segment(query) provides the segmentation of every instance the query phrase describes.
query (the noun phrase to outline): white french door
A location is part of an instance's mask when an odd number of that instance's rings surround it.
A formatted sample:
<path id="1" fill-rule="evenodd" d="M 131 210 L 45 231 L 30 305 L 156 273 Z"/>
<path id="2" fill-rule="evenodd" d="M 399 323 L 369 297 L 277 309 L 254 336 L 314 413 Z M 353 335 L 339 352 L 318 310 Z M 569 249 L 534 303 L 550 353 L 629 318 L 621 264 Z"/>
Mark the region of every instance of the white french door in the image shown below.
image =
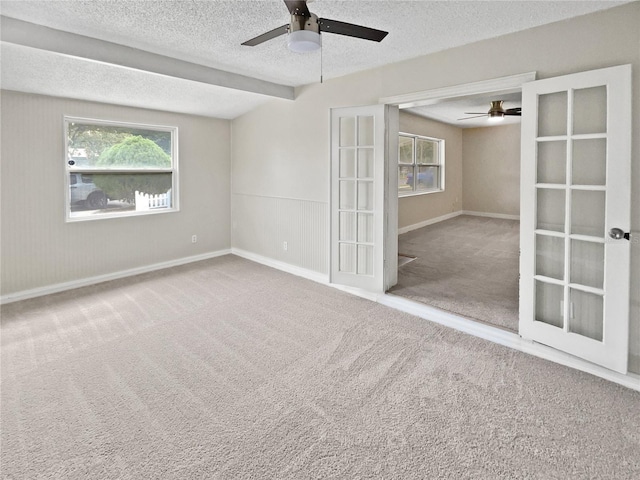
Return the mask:
<path id="1" fill-rule="evenodd" d="M 630 246 L 627 233 L 630 229 L 631 89 L 631 66 L 625 65 L 531 82 L 523 85 L 521 201 L 520 319 L 519 328 L 521 336 L 558 349 L 619 372 L 626 373 L 628 357 Z"/>
<path id="2" fill-rule="evenodd" d="M 388 254 L 393 248 L 393 241 L 397 242 L 397 223 L 387 225 L 387 212 L 397 210 L 397 191 L 390 192 L 389 185 L 397 186 L 397 167 L 389 168 L 389 162 L 393 162 L 397 153 L 398 113 L 397 107 L 383 105 L 337 108 L 331 110 L 331 215 L 330 282 L 380 293 L 394 285 L 397 277 L 397 256 Z"/>

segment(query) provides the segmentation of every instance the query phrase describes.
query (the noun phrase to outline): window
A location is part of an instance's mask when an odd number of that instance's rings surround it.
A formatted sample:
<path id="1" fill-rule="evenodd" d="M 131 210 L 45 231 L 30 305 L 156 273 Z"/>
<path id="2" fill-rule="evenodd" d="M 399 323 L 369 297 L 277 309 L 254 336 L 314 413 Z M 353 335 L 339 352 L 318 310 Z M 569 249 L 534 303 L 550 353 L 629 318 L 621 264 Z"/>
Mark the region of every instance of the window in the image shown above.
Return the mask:
<path id="1" fill-rule="evenodd" d="M 66 142 L 65 175 L 67 197 L 66 202 L 67 220 L 71 221 L 177 211 L 177 128 L 171 127 L 129 124 L 65 117 Z"/>
<path id="2" fill-rule="evenodd" d="M 443 191 L 444 187 L 444 140 L 405 133 L 400 133 L 399 138 L 399 161 L 398 184 L 399 195 L 402 196 Z"/>

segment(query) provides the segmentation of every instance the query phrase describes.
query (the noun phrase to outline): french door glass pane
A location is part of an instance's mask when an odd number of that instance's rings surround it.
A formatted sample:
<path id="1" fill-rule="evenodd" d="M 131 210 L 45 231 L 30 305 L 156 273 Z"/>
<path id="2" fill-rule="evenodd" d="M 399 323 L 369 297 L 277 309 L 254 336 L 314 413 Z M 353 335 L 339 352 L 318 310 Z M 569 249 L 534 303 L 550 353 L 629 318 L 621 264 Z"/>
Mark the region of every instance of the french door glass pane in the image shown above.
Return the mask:
<path id="1" fill-rule="evenodd" d="M 564 288 L 558 285 L 539 281 L 536 281 L 536 313 L 535 320 L 544 323 L 561 328 L 563 328 L 563 310 Z"/>
<path id="2" fill-rule="evenodd" d="M 357 241 L 360 242 L 373 243 L 374 239 L 374 215 L 367 213 L 358 213 L 357 236 Z"/>
<path id="3" fill-rule="evenodd" d="M 570 289 L 570 297 L 571 307 L 570 309 L 569 332 L 576 333 L 599 341 L 603 341 L 603 296 L 581 291 L 576 289 Z"/>
<path id="4" fill-rule="evenodd" d="M 570 282 L 597 288 L 603 288 L 604 280 L 604 244 L 577 240 L 571 240 L 571 261 Z"/>
<path id="5" fill-rule="evenodd" d="M 564 239 L 562 238 L 544 235 L 536 235 L 536 269 L 535 274 L 554 278 L 560 280 L 564 280 Z"/>
<path id="6" fill-rule="evenodd" d="M 358 146 L 372 146 L 374 142 L 374 116 L 359 116 L 358 119 Z"/>
<path id="7" fill-rule="evenodd" d="M 357 262 L 357 273 L 363 275 L 373 275 L 374 258 L 373 253 L 374 250 L 372 246 L 364 245 L 357 245 L 357 253 L 358 257 Z"/>
<path id="8" fill-rule="evenodd" d="M 413 164 L 413 137 L 399 136 L 399 156 L 398 160 L 400 164 Z"/>
<path id="9" fill-rule="evenodd" d="M 342 243 L 339 246 L 339 271 L 347 273 L 355 273 L 356 269 L 356 244 Z"/>
<path id="10" fill-rule="evenodd" d="M 347 181 L 339 181 L 339 209 L 355 209 L 355 181 Z"/>
<path id="11" fill-rule="evenodd" d="M 355 168 L 355 149 L 341 149 L 339 156 L 339 174 L 340 178 L 354 178 L 356 173 Z"/>
<path id="12" fill-rule="evenodd" d="M 400 166 L 398 176 L 398 184 L 399 192 L 407 191 L 411 191 L 413 188 L 412 184 L 413 174 L 413 166 Z"/>
<path id="13" fill-rule="evenodd" d="M 571 226 L 571 233 L 600 237 L 604 237 L 605 211 L 605 191 L 592 191 L 572 190 L 572 197 Z"/>
<path id="14" fill-rule="evenodd" d="M 438 188 L 438 167 L 434 167 L 432 166 L 428 167 L 418 166 L 418 174 L 416 184 L 416 191 L 425 191 L 434 190 Z"/>
<path id="15" fill-rule="evenodd" d="M 604 186 L 606 183 L 606 139 L 586 139 L 582 140 L 573 140 L 572 185 L 599 185 Z"/>
<path id="16" fill-rule="evenodd" d="M 573 134 L 606 133 L 607 116 L 606 118 L 607 95 L 606 86 L 599 86 L 597 87 L 582 89 L 578 89 L 574 91 L 573 107 L 574 111 L 573 120 Z"/>
<path id="17" fill-rule="evenodd" d="M 358 178 L 374 178 L 374 153 L 373 149 L 366 148 L 358 149 Z"/>
<path id="18" fill-rule="evenodd" d="M 556 92 L 558 93 L 543 94 L 538 96 L 538 137 L 546 136 L 567 135 L 567 92 Z"/>
<path id="19" fill-rule="evenodd" d="M 356 146 L 356 132 L 355 127 L 356 119 L 353 117 L 340 117 L 340 135 L 339 144 L 341 147 L 348 146 Z"/>
<path id="20" fill-rule="evenodd" d="M 538 142 L 537 183 L 562 184 L 566 184 L 566 141 L 553 141 L 549 142 Z"/>
<path id="21" fill-rule="evenodd" d="M 356 221 L 355 223 L 356 215 L 354 212 L 339 212 L 339 241 L 345 241 L 356 242 Z"/>
<path id="22" fill-rule="evenodd" d="M 563 232 L 565 221 L 565 189 L 537 189 L 537 229 Z"/>
<path id="23" fill-rule="evenodd" d="M 373 210 L 373 203 L 374 199 L 373 192 L 373 181 L 358 181 L 358 210 L 366 210 L 370 211 Z"/>

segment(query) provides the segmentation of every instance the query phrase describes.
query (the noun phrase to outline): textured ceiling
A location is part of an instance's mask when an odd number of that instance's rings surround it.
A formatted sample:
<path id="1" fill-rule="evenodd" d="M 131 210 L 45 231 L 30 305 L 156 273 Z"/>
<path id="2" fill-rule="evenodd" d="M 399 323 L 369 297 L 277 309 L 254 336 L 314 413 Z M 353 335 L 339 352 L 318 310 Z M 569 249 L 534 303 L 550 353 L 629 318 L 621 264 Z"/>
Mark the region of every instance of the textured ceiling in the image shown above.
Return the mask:
<path id="1" fill-rule="evenodd" d="M 288 22 L 289 16 L 284 3 L 279 0 L 249 1 L 76 0 L 72 1 L 0 1 L 0 13 L 5 16 L 174 58 L 283 85 L 296 86 L 317 82 L 320 77 L 320 53 L 296 54 L 286 49 L 284 36 L 255 47 L 240 46 L 243 41 Z M 309 3 L 310 10 L 320 16 L 389 31 L 389 35 L 380 44 L 350 37 L 323 34 L 322 62 L 324 78 L 328 79 L 469 43 L 611 7 L 626 2 L 593 1 L 343 1 L 317 0 Z M 137 73 L 108 71 L 119 68 L 106 65 L 86 66 L 87 60 L 68 61 L 66 88 L 92 100 L 97 100 L 100 87 L 90 78 L 119 77 L 114 84 L 115 95 L 126 96 L 126 85 Z M 21 82 L 15 71 L 52 69 L 54 79 L 62 73 L 56 55 L 33 52 L 29 49 L 6 51 L 3 41 L 3 88 L 18 88 Z M 201 105 L 197 113 L 231 118 L 264 101 L 264 96 L 239 91 L 234 98 L 242 104 L 242 108 L 218 110 Z M 148 107 L 190 112 L 187 98 L 184 107 L 166 105 L 158 99 Z M 49 83 L 22 90 L 55 95 L 56 84 Z M 196 97 L 200 87 L 195 81 L 184 84 L 186 96 Z M 139 72 L 138 85 L 154 84 L 162 80 Z M 211 98 L 227 94 L 228 87 L 218 92 L 209 85 L 204 92 Z M 74 75 L 86 79 L 89 83 L 73 82 Z M 181 100 L 175 97 L 173 105 Z"/>

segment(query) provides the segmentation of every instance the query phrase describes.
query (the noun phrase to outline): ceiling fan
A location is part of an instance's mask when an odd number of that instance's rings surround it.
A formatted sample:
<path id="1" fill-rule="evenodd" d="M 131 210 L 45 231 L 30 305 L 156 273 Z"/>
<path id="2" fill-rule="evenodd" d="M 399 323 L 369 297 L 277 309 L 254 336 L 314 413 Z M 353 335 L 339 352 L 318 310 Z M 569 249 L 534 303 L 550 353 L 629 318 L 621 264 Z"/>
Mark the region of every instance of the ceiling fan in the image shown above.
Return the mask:
<path id="1" fill-rule="evenodd" d="M 491 101 L 491 105 L 489 110 L 487 113 L 473 112 L 465 112 L 465 114 L 470 115 L 474 115 L 476 116 L 462 118 L 457 120 L 465 120 L 482 117 L 484 116 L 488 116 L 490 120 L 496 121 L 501 120 L 506 116 L 521 116 L 521 108 L 519 107 L 514 108 L 504 109 L 503 102 L 501 99 L 496 101 Z"/>
<path id="2" fill-rule="evenodd" d="M 379 42 L 384 39 L 388 32 L 343 22 L 318 17 L 309 11 L 306 0 L 298 1 L 283 0 L 291 16 L 291 22 L 242 43 L 247 46 L 255 46 L 289 32 L 287 43 L 290 50 L 300 53 L 313 51 L 321 48 L 320 32 L 339 34 Z"/>

